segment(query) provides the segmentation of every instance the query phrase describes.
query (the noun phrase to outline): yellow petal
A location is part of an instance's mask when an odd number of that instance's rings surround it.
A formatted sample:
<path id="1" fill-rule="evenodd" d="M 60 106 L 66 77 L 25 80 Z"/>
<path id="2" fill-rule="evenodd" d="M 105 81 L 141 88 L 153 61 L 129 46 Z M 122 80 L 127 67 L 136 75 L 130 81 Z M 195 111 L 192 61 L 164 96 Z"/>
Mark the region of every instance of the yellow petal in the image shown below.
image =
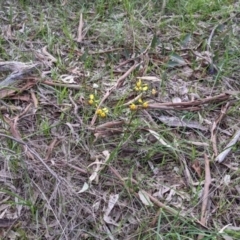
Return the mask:
<path id="1" fill-rule="evenodd" d="M 94 102 L 91 98 L 88 102 L 91 106 Z"/>
<path id="2" fill-rule="evenodd" d="M 140 78 L 136 84 L 137 87 L 141 87 L 142 83 L 141 79 Z"/>
<path id="3" fill-rule="evenodd" d="M 149 106 L 148 103 L 149 102 L 145 102 L 142 104 L 143 108 L 147 108 Z"/>
<path id="4" fill-rule="evenodd" d="M 148 90 L 148 86 L 146 84 L 142 89 L 142 91 L 147 91 Z"/>
<path id="5" fill-rule="evenodd" d="M 94 100 L 94 95 L 92 94 L 90 94 L 89 97 L 91 100 Z"/>
<path id="6" fill-rule="evenodd" d="M 134 111 L 135 109 L 136 111 L 137 107 L 135 104 L 131 104 L 129 107 L 130 109 Z"/>
<path id="7" fill-rule="evenodd" d="M 101 112 L 100 116 L 103 118 L 106 117 L 106 113 L 105 112 Z"/>
<path id="8" fill-rule="evenodd" d="M 103 110 L 102 108 L 103 112 L 108 113 L 109 112 L 108 108 L 103 108 Z"/>
<path id="9" fill-rule="evenodd" d="M 98 109 L 96 113 L 99 115 L 101 115 L 102 111 L 103 113 L 102 109 Z"/>

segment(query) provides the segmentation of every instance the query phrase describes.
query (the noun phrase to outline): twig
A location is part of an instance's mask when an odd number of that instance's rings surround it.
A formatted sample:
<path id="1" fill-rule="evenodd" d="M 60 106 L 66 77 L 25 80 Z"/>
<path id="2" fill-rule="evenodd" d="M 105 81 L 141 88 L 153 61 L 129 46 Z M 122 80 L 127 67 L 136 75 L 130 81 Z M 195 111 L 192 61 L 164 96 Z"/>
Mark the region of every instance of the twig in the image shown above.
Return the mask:
<path id="1" fill-rule="evenodd" d="M 210 52 L 212 51 L 210 51 L 211 47 L 211 43 L 214 33 L 218 27 L 220 25 L 218 24 L 216 25 L 215 25 L 211 32 L 211 33 L 207 41 L 207 51 Z"/>
<path id="2" fill-rule="evenodd" d="M 123 48 L 113 48 L 111 49 L 105 50 L 93 51 L 89 51 L 89 54 L 93 55 L 98 54 L 102 54 L 114 52 L 123 50 Z"/>
<path id="3" fill-rule="evenodd" d="M 229 99 L 230 95 L 225 93 L 219 95 L 211 97 L 208 97 L 204 99 L 192 101 L 186 102 L 174 103 L 170 102 L 164 103 L 153 103 L 149 104 L 149 109 L 167 109 L 184 110 L 190 110 L 194 111 L 195 110 L 199 110 L 199 107 L 197 107 L 211 102 L 220 101 L 224 101 Z"/>
<path id="4" fill-rule="evenodd" d="M 140 93 L 140 94 L 128 102 L 123 104 L 122 106 L 127 106 L 137 101 L 137 100 L 141 99 L 142 95 L 142 93 Z"/>
<path id="5" fill-rule="evenodd" d="M 126 60 L 122 62 L 118 65 L 115 67 L 113 68 L 116 70 L 131 62 L 135 62 L 133 61 L 135 60 L 139 57 L 137 55 L 135 58 L 131 58 Z"/>
<path id="6" fill-rule="evenodd" d="M 112 130 L 110 129 L 114 127 L 119 127 L 123 125 L 124 123 L 125 122 L 121 120 L 119 121 L 115 121 L 107 122 L 103 124 L 96 126 L 97 127 L 93 129 L 93 130 L 97 129 L 96 130 L 104 129 L 108 129 Z"/>
<path id="7" fill-rule="evenodd" d="M 53 86 L 64 87 L 73 89 L 80 90 L 82 89 L 82 86 L 73 84 L 69 84 L 57 83 L 46 80 L 45 80 L 41 82 L 41 84 L 45 84 L 51 86 Z"/>
<path id="8" fill-rule="evenodd" d="M 167 0 L 163 0 L 162 2 L 161 11 L 160 10 L 161 17 L 164 15 L 167 2 Z"/>
<path id="9" fill-rule="evenodd" d="M 130 67 L 128 71 L 127 71 L 118 79 L 116 84 L 113 88 L 113 89 L 117 89 L 116 88 L 121 86 L 124 79 L 125 80 L 130 74 L 131 73 L 140 65 L 141 65 L 141 62 L 139 63 L 134 64 L 131 68 Z"/>
<path id="10" fill-rule="evenodd" d="M 72 91 L 70 91 L 69 98 L 74 107 L 74 111 L 73 112 L 76 117 L 81 125 L 83 125 L 83 122 L 81 118 L 78 114 L 78 111 L 79 107 L 74 101 L 72 97 Z"/>
<path id="11" fill-rule="evenodd" d="M 58 139 L 57 140 L 56 136 L 47 148 L 47 151 L 45 159 L 44 159 L 46 162 L 49 161 L 50 158 L 52 154 L 53 150 L 57 143 Z"/>
<path id="12" fill-rule="evenodd" d="M 77 36 L 77 42 L 80 42 L 78 43 L 82 42 L 83 38 L 82 32 L 83 28 L 83 20 L 82 13 L 80 13 L 79 24 Z"/>
<path id="13" fill-rule="evenodd" d="M 74 169 L 79 172 L 86 175 L 89 173 L 87 171 L 83 169 L 73 165 L 69 163 L 65 163 L 64 161 L 64 165 L 65 165 L 73 169 Z M 61 166 L 59 168 L 62 168 L 62 164 Z M 56 166 L 58 167 L 58 165 Z"/>
<path id="14" fill-rule="evenodd" d="M 200 222 L 205 226 L 206 226 L 207 216 L 207 208 L 209 197 L 209 189 L 211 182 L 211 178 L 210 167 L 209 160 L 206 154 L 204 155 L 205 163 L 205 180 L 204 189 L 202 205 L 201 214 L 201 218 Z"/>

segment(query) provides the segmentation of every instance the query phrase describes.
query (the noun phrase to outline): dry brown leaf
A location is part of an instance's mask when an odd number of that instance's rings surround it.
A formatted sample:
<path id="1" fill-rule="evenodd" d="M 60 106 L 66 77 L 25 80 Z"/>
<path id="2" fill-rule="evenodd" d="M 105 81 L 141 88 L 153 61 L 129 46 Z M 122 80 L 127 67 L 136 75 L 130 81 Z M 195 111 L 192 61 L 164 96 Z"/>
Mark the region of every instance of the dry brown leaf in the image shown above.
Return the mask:
<path id="1" fill-rule="evenodd" d="M 201 168 L 200 164 L 198 160 L 195 160 L 192 165 L 192 167 L 195 171 L 197 174 L 200 179 L 202 175 L 201 172 Z"/>
<path id="2" fill-rule="evenodd" d="M 149 206 L 153 206 L 153 204 L 150 199 L 148 195 L 143 191 L 140 190 L 138 193 L 140 199 L 144 205 Z"/>

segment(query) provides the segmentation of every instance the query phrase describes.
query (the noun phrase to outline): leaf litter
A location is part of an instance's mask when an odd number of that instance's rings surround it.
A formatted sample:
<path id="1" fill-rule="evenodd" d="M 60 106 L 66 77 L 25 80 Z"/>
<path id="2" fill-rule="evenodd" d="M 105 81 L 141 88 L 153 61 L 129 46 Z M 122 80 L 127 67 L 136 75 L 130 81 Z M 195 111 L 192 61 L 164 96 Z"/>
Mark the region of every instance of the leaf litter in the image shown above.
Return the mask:
<path id="1" fill-rule="evenodd" d="M 39 24 L 41 20 L 39 12 L 30 5 L 32 21 L 26 21 L 27 12 L 21 7 L 12 6 L 15 24 L 9 24 L 7 13 L 10 5 L 7 0 L 4 6 L 6 13 L 1 13 L 2 44 L 4 55 L 0 61 L 0 73 L 2 79 L 0 83 L 1 113 L 1 152 L 0 179 L 2 186 L 0 191 L 1 201 L 0 223 L 3 229 L 0 236 L 15 239 L 19 238 L 18 222 L 22 223 L 21 227 L 28 238 L 39 238 L 54 239 L 57 235 L 61 239 L 102 239 L 107 237 L 111 239 L 133 239 L 155 228 L 162 211 L 184 222 L 194 223 L 201 232 L 211 229 L 220 232 L 233 218 L 234 227 L 238 227 L 238 200 L 236 196 L 237 186 L 239 126 L 237 119 L 239 107 L 239 73 L 236 69 L 237 59 L 232 58 L 231 62 L 222 68 L 225 45 L 219 39 L 227 35 L 233 39 L 229 46 L 229 51 L 236 51 L 238 40 L 236 36 L 238 16 L 232 11 L 228 20 L 234 28 L 225 32 L 217 31 L 221 24 L 198 22 L 196 32 L 183 34 L 174 26 L 160 33 L 155 30 L 160 26 L 136 12 L 132 20 L 141 19 L 138 27 L 133 28 L 125 24 L 116 36 L 112 36 L 111 31 L 116 30 L 116 23 L 101 19 L 94 10 L 86 12 L 73 11 L 68 1 L 64 1 L 59 9 L 73 12 L 65 20 L 70 30 L 66 30 L 62 19 L 52 15 L 49 6 L 43 4 L 46 25 Z M 137 80 L 155 88 L 156 94 L 145 93 L 137 94 L 133 91 L 133 85 Z M 146 97 L 149 107 L 131 112 L 128 106 Z M 87 104 L 88 95 L 95 93 L 100 101 L 93 108 Z M 106 106 L 110 109 L 108 117 L 100 120 L 96 111 Z M 160 20 L 173 24 L 176 16 L 163 15 Z M 165 226 L 173 224 L 166 218 L 162 224 L 161 232 L 167 234 Z M 25 41 L 20 37 L 23 32 L 26 36 Z M 161 12 L 165 14 L 165 7 L 163 3 Z M 58 42 L 50 41 L 57 36 Z M 224 211 L 219 203 L 227 207 Z M 202 47 L 205 40 L 207 48 Z M 145 26 L 152 26 L 148 31 Z M 226 175 L 226 168 L 231 173 Z M 201 238 L 201 233 L 194 236 Z M 117 36 L 121 41 L 118 45 Z M 224 72 L 227 67 L 231 70 Z"/>

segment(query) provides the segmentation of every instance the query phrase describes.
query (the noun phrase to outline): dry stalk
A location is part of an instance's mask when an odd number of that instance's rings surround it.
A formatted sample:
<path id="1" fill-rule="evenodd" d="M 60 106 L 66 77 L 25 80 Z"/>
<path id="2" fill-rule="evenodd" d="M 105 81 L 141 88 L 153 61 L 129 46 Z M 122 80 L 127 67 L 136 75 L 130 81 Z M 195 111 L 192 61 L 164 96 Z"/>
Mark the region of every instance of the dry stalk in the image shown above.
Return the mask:
<path id="1" fill-rule="evenodd" d="M 201 218 L 200 222 L 205 226 L 206 226 L 207 216 L 207 209 L 209 198 L 209 188 L 211 183 L 211 179 L 210 166 L 209 160 L 206 154 L 204 155 L 205 163 L 205 180 L 203 196 L 202 206 L 201 213 Z"/>
<path id="2" fill-rule="evenodd" d="M 80 42 L 78 43 L 82 42 L 83 38 L 82 32 L 83 28 L 83 18 L 82 13 L 80 13 L 79 24 L 77 35 L 77 42 Z"/>
<path id="3" fill-rule="evenodd" d="M 149 108 L 152 109 L 167 109 L 184 110 L 188 110 L 193 111 L 200 110 L 201 108 L 200 106 L 208 103 L 215 102 L 221 102 L 229 99 L 230 95 L 226 93 L 221 94 L 216 96 L 204 98 L 204 99 L 187 102 L 174 103 L 170 102 L 164 103 L 155 103 L 149 104 Z"/>

